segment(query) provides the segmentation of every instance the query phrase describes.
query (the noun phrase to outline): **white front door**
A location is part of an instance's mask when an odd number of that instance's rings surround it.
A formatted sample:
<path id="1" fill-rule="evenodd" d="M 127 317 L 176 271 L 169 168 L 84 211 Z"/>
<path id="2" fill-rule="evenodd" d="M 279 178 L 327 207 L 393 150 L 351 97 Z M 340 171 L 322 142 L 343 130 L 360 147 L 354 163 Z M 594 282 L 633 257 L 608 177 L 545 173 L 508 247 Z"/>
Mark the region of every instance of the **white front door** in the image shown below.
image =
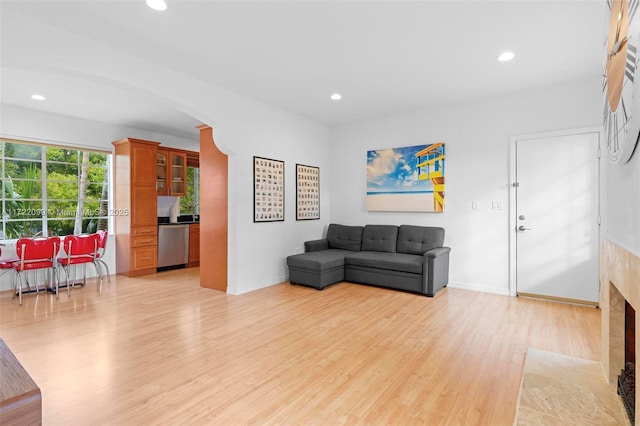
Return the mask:
<path id="1" fill-rule="evenodd" d="M 599 177 L 598 156 L 599 132 L 587 132 L 575 134 L 515 139 L 516 160 L 516 192 L 515 225 L 516 252 L 515 259 L 517 293 L 521 295 L 537 295 L 559 300 L 597 302 L 598 296 Z"/>

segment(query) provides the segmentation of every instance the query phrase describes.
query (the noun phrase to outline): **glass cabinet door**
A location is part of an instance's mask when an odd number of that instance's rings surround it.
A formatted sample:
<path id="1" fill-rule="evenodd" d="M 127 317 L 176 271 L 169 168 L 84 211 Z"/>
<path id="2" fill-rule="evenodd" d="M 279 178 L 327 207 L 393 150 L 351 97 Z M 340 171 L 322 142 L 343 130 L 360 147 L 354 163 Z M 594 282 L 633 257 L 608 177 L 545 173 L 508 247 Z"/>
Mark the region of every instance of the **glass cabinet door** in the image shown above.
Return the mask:
<path id="1" fill-rule="evenodd" d="M 186 153 L 170 152 L 169 156 L 170 158 L 170 172 L 171 180 L 170 195 L 177 196 L 184 196 L 186 193 Z"/>
<path id="2" fill-rule="evenodd" d="M 165 151 L 161 151 L 159 150 L 157 154 L 157 178 L 156 185 L 157 195 L 167 195 L 168 191 L 167 182 L 167 175 L 168 153 Z"/>

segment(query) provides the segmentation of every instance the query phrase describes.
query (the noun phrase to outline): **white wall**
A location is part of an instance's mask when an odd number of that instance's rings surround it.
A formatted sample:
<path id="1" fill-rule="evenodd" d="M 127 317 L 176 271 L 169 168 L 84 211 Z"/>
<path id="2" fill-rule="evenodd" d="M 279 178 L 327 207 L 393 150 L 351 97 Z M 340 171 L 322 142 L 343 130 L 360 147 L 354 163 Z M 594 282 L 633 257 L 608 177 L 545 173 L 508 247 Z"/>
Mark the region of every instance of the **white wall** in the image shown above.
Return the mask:
<path id="1" fill-rule="evenodd" d="M 303 251 L 303 242 L 317 237 L 329 219 L 329 174 L 324 172 L 330 168 L 329 145 L 329 131 L 326 127 L 302 121 L 295 117 L 282 114 L 279 118 L 267 114 L 262 123 L 249 115 L 244 125 L 238 124 L 245 133 L 233 142 L 234 152 L 229 158 L 229 254 L 231 271 L 229 275 L 228 292 L 235 295 L 285 281 L 288 277 L 285 258 L 299 248 Z M 275 222 L 253 223 L 253 155 L 285 161 L 285 222 Z M 321 219 L 316 221 L 295 221 L 295 163 L 320 166 Z"/>
<path id="2" fill-rule="evenodd" d="M 126 137 L 130 137 L 156 141 L 165 146 L 198 151 L 199 147 L 199 135 L 194 131 L 194 137 L 190 139 L 160 133 L 150 132 L 130 127 L 119 126 L 72 117 L 2 104 L 0 108 L 0 136 L 7 138 L 23 139 L 38 142 L 90 148 L 112 151 L 113 146 L 111 142 Z"/>
<path id="3" fill-rule="evenodd" d="M 640 256 L 640 144 L 630 161 L 625 164 L 612 164 L 609 160 L 604 161 L 605 191 L 604 223 L 603 236 L 607 239 L 635 254 Z M 603 155 L 606 156 L 606 150 L 603 149 Z"/>
<path id="4" fill-rule="evenodd" d="M 408 224 L 442 226 L 446 229 L 445 244 L 451 248 L 450 286 L 504 294 L 509 294 L 509 229 L 508 214 L 509 192 L 509 143 L 512 135 L 601 125 L 601 107 L 600 76 L 594 78 L 504 97 L 460 105 L 452 105 L 376 119 L 335 128 L 333 132 L 331 151 L 333 161 L 331 167 L 331 221 L 344 224 Z M 366 150 L 432 143 L 438 141 L 446 142 L 445 213 L 402 213 L 370 212 L 366 211 Z M 491 210 L 492 201 L 502 202 L 504 209 Z M 472 210 L 472 201 L 479 202 L 479 210 Z"/>
<path id="5" fill-rule="evenodd" d="M 286 279 L 285 256 L 294 253 L 304 240 L 315 238 L 327 224 L 329 213 L 328 181 L 330 133 L 328 127 L 286 112 L 137 57 L 107 47 L 69 32 L 30 19 L 7 10 L 5 32 L 22 38 L 28 48 L 17 49 L 9 43 L 3 44 L 3 66 L 72 75 L 102 84 L 112 84 L 169 105 L 213 127 L 216 145 L 229 156 L 229 236 L 228 291 L 235 295 L 281 282 Z M 253 155 L 285 160 L 286 210 L 286 222 L 253 223 Z M 294 174 L 296 162 L 321 167 L 321 220 L 295 222 L 295 185 Z M 50 69 L 47 65 L 60 57 L 65 57 L 64 69 Z M 37 124 L 24 119 L 27 136 L 37 131 Z M 65 128 L 59 128 L 60 135 L 43 137 L 64 141 L 74 140 L 64 134 Z M 14 126 L 3 119 L 2 126 Z M 117 137 L 132 136 L 126 133 Z"/>

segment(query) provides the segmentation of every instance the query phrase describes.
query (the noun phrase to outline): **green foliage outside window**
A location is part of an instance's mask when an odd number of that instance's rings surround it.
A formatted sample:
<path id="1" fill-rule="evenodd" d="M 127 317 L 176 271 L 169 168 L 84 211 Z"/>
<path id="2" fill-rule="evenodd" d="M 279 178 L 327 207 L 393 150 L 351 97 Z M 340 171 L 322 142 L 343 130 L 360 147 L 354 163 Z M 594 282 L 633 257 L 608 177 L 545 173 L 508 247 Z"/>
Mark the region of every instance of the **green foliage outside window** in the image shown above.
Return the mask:
<path id="1" fill-rule="evenodd" d="M 180 198 L 180 214 L 199 214 L 199 168 L 191 167 L 187 167 L 186 179 L 187 179 L 186 195 L 181 197 Z"/>
<path id="2" fill-rule="evenodd" d="M 108 219 L 108 186 L 110 154 L 75 149 L 0 141 L 0 155 L 2 179 L 2 225 L 0 237 L 9 238 L 78 234 L 94 232 L 99 229 L 107 229 Z"/>

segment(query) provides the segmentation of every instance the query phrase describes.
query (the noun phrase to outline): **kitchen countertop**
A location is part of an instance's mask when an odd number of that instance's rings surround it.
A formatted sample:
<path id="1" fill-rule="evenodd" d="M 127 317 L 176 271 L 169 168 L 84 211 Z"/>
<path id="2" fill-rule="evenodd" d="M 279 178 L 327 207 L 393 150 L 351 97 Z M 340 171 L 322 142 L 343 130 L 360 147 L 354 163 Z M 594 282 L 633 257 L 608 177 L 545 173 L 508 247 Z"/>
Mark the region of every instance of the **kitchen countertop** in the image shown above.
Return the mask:
<path id="1" fill-rule="evenodd" d="M 170 217 L 158 217 L 158 225 L 172 225 L 193 224 L 199 224 L 199 215 L 196 215 L 196 220 L 193 220 L 193 215 L 182 215 L 178 217 L 178 222 L 170 222 Z"/>

